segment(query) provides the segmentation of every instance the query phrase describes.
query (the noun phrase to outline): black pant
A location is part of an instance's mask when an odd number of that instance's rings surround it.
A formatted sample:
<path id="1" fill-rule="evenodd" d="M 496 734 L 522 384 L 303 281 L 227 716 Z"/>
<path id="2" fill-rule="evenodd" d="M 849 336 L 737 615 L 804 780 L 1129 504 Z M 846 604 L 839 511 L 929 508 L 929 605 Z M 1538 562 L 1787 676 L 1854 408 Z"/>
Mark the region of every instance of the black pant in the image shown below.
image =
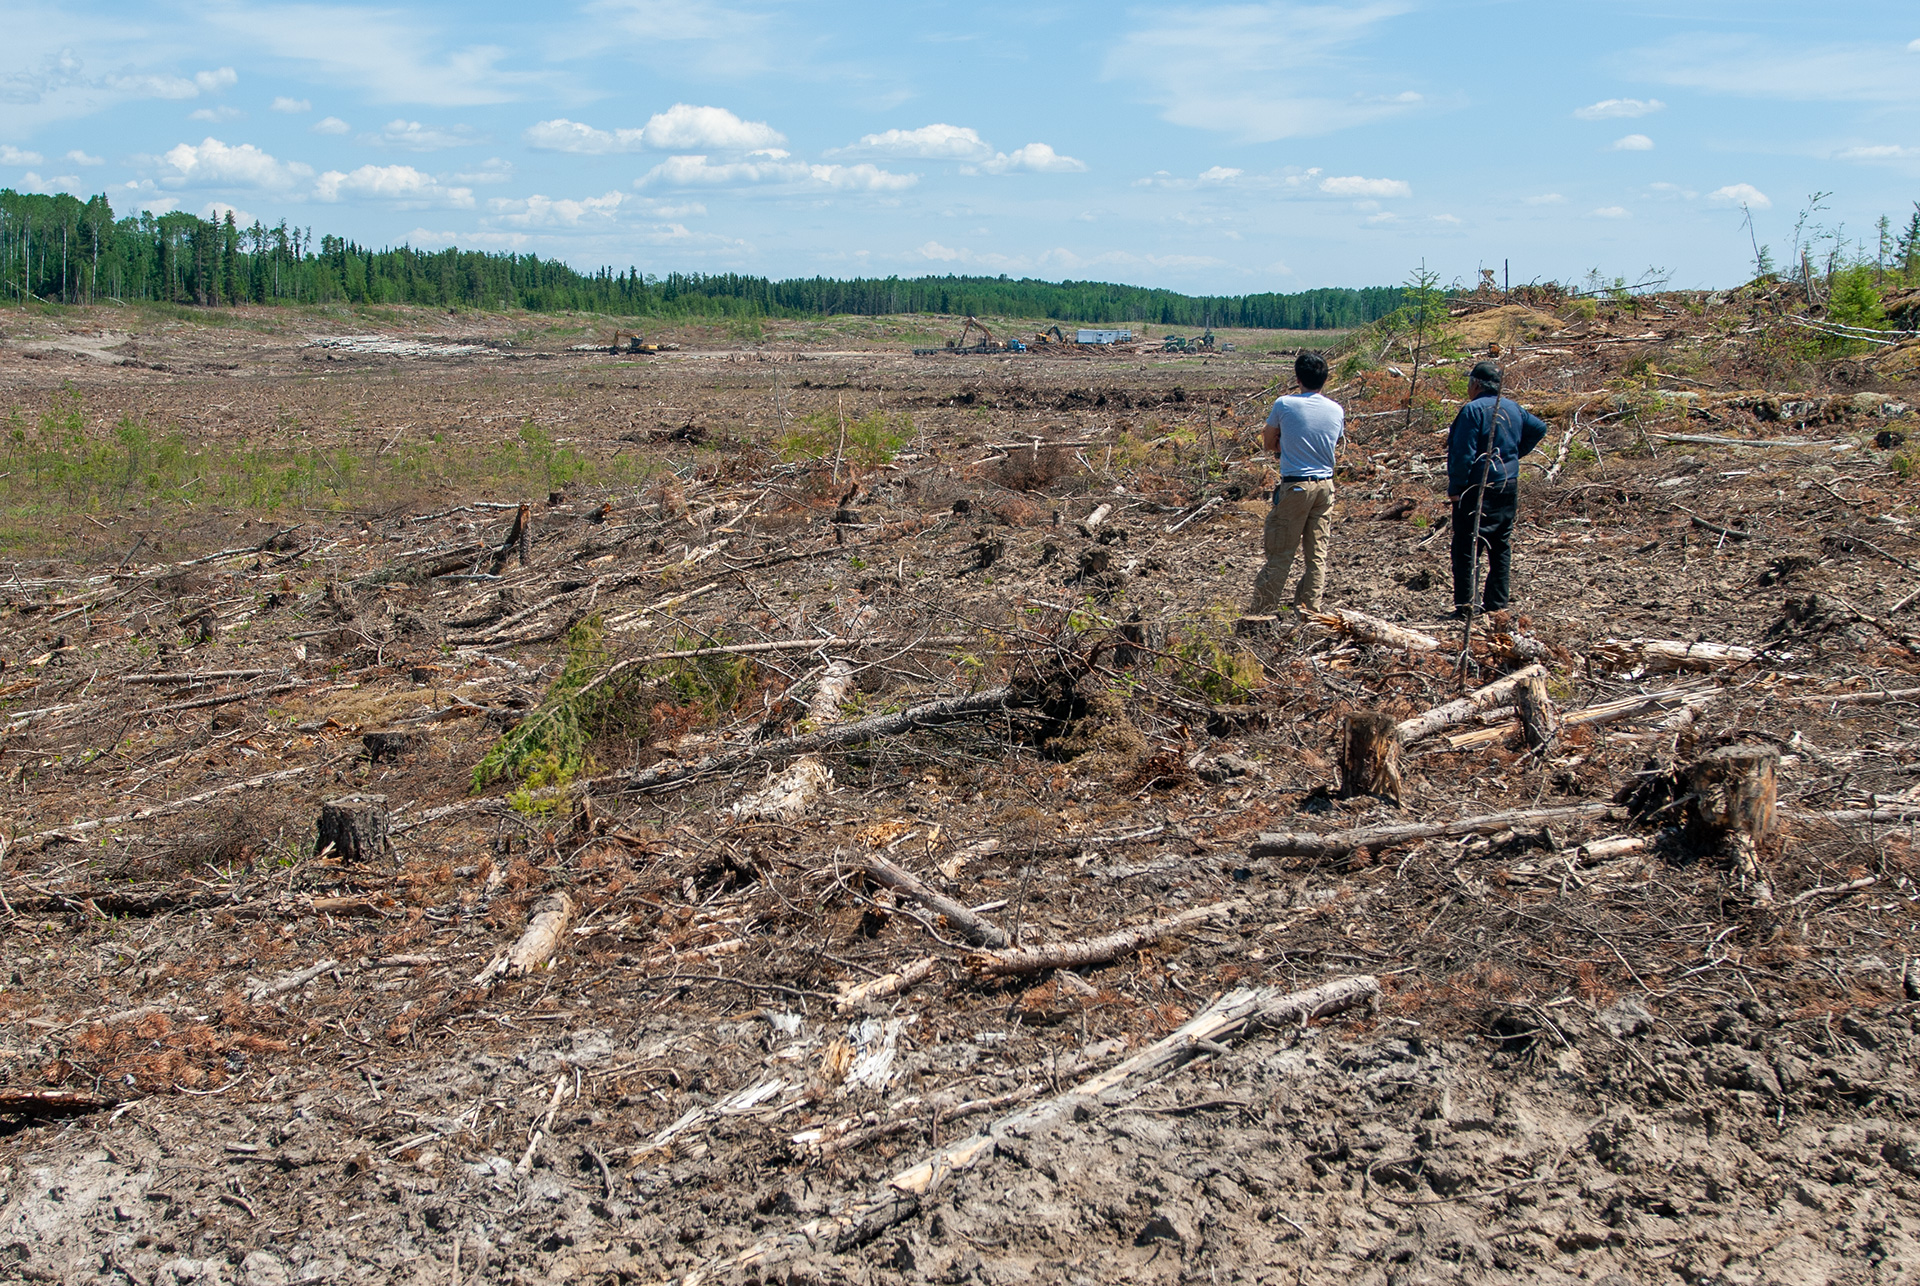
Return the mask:
<path id="1" fill-rule="evenodd" d="M 1480 540 L 1486 553 L 1486 573 L 1482 603 L 1486 612 L 1501 611 L 1509 606 L 1509 583 L 1511 560 L 1511 538 L 1517 507 L 1517 485 L 1502 489 L 1488 488 L 1479 523 Z M 1457 609 L 1473 601 L 1473 537 L 1479 488 L 1471 487 L 1453 501 L 1451 543 L 1454 602 Z"/>

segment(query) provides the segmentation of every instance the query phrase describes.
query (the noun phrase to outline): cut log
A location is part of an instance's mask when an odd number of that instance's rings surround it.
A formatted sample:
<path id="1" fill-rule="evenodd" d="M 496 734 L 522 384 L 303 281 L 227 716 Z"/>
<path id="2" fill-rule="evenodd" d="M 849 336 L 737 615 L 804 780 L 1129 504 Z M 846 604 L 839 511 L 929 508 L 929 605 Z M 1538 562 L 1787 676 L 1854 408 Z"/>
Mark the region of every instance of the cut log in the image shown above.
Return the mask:
<path id="1" fill-rule="evenodd" d="M 966 964 L 975 974 L 983 977 L 1034 973 L 1050 969 L 1067 970 L 1109 963 L 1202 922 L 1243 911 L 1249 904 L 1242 899 L 1191 909 L 1142 926 L 1091 939 L 1054 943 L 1027 948 L 975 953 L 967 957 Z"/>
<path id="2" fill-rule="evenodd" d="M 1653 714 L 1673 715 L 1703 706 L 1718 698 L 1726 689 L 1715 686 L 1680 688 L 1642 695 L 1637 694 L 1600 703 L 1563 715 L 1559 723 L 1562 730 L 1570 727 L 1598 725 Z M 1447 738 L 1450 749 L 1460 749 L 1500 741 L 1521 726 L 1516 721 L 1506 721 L 1495 727 L 1477 729 Z"/>
<path id="3" fill-rule="evenodd" d="M 1529 809 L 1471 817 L 1448 823 L 1414 823 L 1368 827 L 1324 834 L 1288 832 L 1260 833 L 1248 851 L 1253 858 L 1282 857 L 1338 858 L 1357 850 L 1376 850 L 1427 839 L 1493 833 L 1523 825 L 1541 825 L 1605 817 L 1612 809 L 1610 804 L 1598 803 L 1551 808 Z"/>
<path id="4" fill-rule="evenodd" d="M 1646 836 L 1614 836 L 1588 842 L 1578 847 L 1577 854 L 1583 863 L 1598 862 L 1644 850 L 1650 845 Z"/>
<path id="5" fill-rule="evenodd" d="M 827 663 L 808 702 L 808 717 L 817 726 L 838 722 L 841 706 L 853 691 L 853 669 L 846 660 L 836 659 Z"/>
<path id="6" fill-rule="evenodd" d="M 1388 714 L 1377 712 L 1350 714 L 1342 722 L 1339 735 L 1340 799 L 1370 795 L 1401 803 L 1403 790 L 1399 761 L 1401 745 L 1395 720 Z"/>
<path id="7" fill-rule="evenodd" d="M 314 771 L 312 764 L 274 772 L 236 782 L 126 814 L 90 819 L 67 826 L 20 837 L 14 842 L 15 847 L 38 841 L 74 841 L 84 834 L 100 829 L 172 814 L 222 796 L 290 780 Z"/>
<path id="8" fill-rule="evenodd" d="M 535 905 L 530 915 L 527 928 L 519 940 L 493 960 L 474 980 L 475 986 L 486 986 L 500 976 L 524 976 L 544 966 L 555 954 L 566 933 L 575 909 L 572 899 L 564 892 L 551 895 Z"/>
<path id="9" fill-rule="evenodd" d="M 772 822 L 791 823 L 804 815 L 818 796 L 832 787 L 832 773 L 820 759 L 809 756 L 796 761 L 772 777 L 765 786 L 736 802 L 731 809 L 732 817 L 739 822 Z"/>
<path id="10" fill-rule="evenodd" d="M 316 978 L 339 967 L 339 961 L 329 958 L 308 967 L 274 980 L 259 982 L 249 988 L 246 997 L 249 1003 L 255 1003 L 273 996 L 296 990 Z"/>
<path id="11" fill-rule="evenodd" d="M 1545 676 L 1536 674 L 1528 676 L 1514 691 L 1514 704 L 1525 739 L 1530 748 L 1543 752 L 1553 744 L 1558 732 L 1559 716 L 1548 690 Z"/>
<path id="12" fill-rule="evenodd" d="M 854 1008 L 872 1000 L 888 998 L 898 994 L 932 976 L 938 965 L 937 957 L 926 957 L 901 969 L 858 984 L 841 984 L 835 999 L 836 1006 L 843 1009 Z"/>
<path id="13" fill-rule="evenodd" d="M 1277 988 L 1240 989 L 1226 993 L 1177 1030 L 1105 1072 L 988 1125 L 978 1133 L 936 1150 L 929 1158 L 892 1176 L 870 1197 L 842 1214 L 821 1216 L 785 1233 L 766 1237 L 739 1252 L 712 1260 L 696 1272 L 701 1281 L 732 1275 L 743 1269 L 764 1277 L 766 1268 L 797 1255 L 851 1250 L 922 1209 L 923 1201 L 959 1174 L 995 1156 L 997 1142 L 1004 1137 L 1036 1138 L 1076 1112 L 1098 1113 L 1122 1099 L 1130 1089 L 1199 1054 L 1218 1051 L 1220 1037 L 1259 1026 L 1295 1026 L 1368 1003 L 1380 991 L 1377 979 L 1363 975 L 1339 979 L 1306 991 L 1288 994 Z"/>
<path id="14" fill-rule="evenodd" d="M 1403 721 L 1396 728 L 1398 738 L 1403 745 L 1408 745 L 1448 728 L 1467 721 L 1484 711 L 1512 703 L 1515 690 L 1530 678 L 1547 676 L 1544 666 L 1532 664 L 1463 697 Z"/>
<path id="15" fill-rule="evenodd" d="M 862 859 L 867 874 L 876 882 L 912 898 L 944 918 L 973 944 L 993 948 L 1004 948 L 1010 940 L 1001 929 L 956 901 L 931 889 L 920 880 L 876 852 Z"/>
<path id="16" fill-rule="evenodd" d="M 1335 609 L 1330 612 L 1307 612 L 1302 614 L 1330 630 L 1345 633 L 1362 642 L 1415 652 L 1435 651 L 1443 646 L 1441 640 L 1427 634 L 1402 627 L 1373 616 L 1348 609 Z"/>
<path id="17" fill-rule="evenodd" d="M 1730 855 L 1736 874 L 1759 883 L 1757 895 L 1765 901 L 1766 887 L 1758 865 L 1758 845 L 1775 826 L 1776 810 L 1778 752 L 1765 745 L 1739 744 L 1718 748 L 1688 767 L 1685 780 L 1691 794 L 1686 826 L 1693 841 Z"/>
<path id="18" fill-rule="evenodd" d="M 323 801 L 317 822 L 316 853 L 329 850 L 345 864 L 375 859 L 386 854 L 391 844 L 389 837 L 390 819 L 385 795 L 348 795 Z"/>

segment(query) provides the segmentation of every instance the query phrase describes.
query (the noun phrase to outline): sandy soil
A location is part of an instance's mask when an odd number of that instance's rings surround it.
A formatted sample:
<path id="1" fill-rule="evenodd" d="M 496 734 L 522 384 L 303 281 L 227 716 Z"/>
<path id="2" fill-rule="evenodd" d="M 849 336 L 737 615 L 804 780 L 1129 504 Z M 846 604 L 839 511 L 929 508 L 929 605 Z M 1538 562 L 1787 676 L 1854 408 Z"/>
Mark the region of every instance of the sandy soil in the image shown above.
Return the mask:
<path id="1" fill-rule="evenodd" d="M 470 460 L 529 423 L 591 462 L 600 484 L 380 474 L 332 510 L 96 506 L 35 517 L 0 585 L 0 771 L 5 773 L 0 1086 L 83 1095 L 78 1112 L 0 1108 L 0 1277 L 43 1282 L 1026 1281 L 1881 1283 L 1920 1276 L 1920 1126 L 1915 1113 L 1914 702 L 1916 570 L 1910 356 L 1817 358 L 1767 297 L 1670 296 L 1593 317 L 1555 300 L 1456 319 L 1473 359 L 1500 345 L 1516 394 L 1555 424 L 1523 483 L 1514 613 L 1490 623 L 1470 684 L 1543 654 L 1562 713 L 1646 691 L 1691 694 L 1529 751 L 1506 713 L 1406 747 L 1402 801 L 1336 798 L 1335 739 L 1354 711 L 1410 716 L 1457 696 L 1454 647 L 1408 651 L 1314 621 L 1242 622 L 1271 476 L 1255 428 L 1290 353 L 1108 354 L 914 358 L 885 335 L 774 327 L 756 341 L 687 328 L 653 358 L 577 353 L 583 323 L 430 314 L 9 317 L 0 338 L 0 397 L 26 426 L 77 391 L 92 436 L 132 414 L 199 439 L 377 454 L 409 440 Z M 1439 407 L 1404 412 L 1404 352 L 1377 350 L 1335 390 L 1351 414 L 1327 603 L 1450 639 Z M 591 765 L 560 789 L 470 779 L 505 730 L 549 715 L 571 627 L 598 621 L 609 661 L 706 643 L 776 645 L 723 672 L 672 658 L 636 666 L 589 730 Z M 821 753 L 832 788 L 786 816 L 746 812 L 834 658 L 854 670 L 842 723 L 1007 684 L 1002 708 Z M 1353 974 L 1379 979 L 1376 1003 L 1191 1046 L 1162 1074 L 1099 1096 L 1073 1090 L 1241 987 L 1303 988 Z M 1102 965 L 993 977 L 958 925 L 864 873 L 878 851 L 1030 947 L 1082 940 L 1188 909 L 1218 912 Z M 1684 766 L 1728 743 L 1778 754 L 1778 821 L 1747 868 L 1685 828 Z M 1584 816 L 1302 858 L 1266 836 L 1582 805 Z M 392 847 L 353 864 L 314 850 L 321 801 L 358 792 L 386 797 Z M 795 429 L 880 416 L 903 436 L 887 464 L 781 455 Z M 482 984 L 476 978 L 556 891 L 578 906 L 550 967 Z M 892 1176 L 978 1130 L 988 1145 L 923 1196 L 870 1213 Z M 1753 648 L 1676 673 L 1638 664 L 1645 639 Z M 845 989 L 929 959 L 899 994 L 842 1006 Z M 1037 1129 L 995 1123 L 1064 1094 L 1065 1110 Z M 523 500 L 533 518 L 526 562 L 501 545 Z M 758 746 L 768 762 L 743 770 L 702 760 Z M 364 733 L 414 734 L 375 763 Z"/>

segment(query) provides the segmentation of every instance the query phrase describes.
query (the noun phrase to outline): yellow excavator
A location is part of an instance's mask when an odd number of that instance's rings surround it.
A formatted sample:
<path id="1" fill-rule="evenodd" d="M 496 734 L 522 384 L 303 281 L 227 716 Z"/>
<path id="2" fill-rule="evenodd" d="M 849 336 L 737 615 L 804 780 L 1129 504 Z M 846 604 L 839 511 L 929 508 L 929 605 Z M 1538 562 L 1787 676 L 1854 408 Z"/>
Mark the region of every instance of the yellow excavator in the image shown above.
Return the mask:
<path id="1" fill-rule="evenodd" d="M 659 344 L 646 344 L 641 333 L 623 330 L 615 330 L 606 350 L 612 355 L 631 354 L 653 354 L 661 351 Z"/>

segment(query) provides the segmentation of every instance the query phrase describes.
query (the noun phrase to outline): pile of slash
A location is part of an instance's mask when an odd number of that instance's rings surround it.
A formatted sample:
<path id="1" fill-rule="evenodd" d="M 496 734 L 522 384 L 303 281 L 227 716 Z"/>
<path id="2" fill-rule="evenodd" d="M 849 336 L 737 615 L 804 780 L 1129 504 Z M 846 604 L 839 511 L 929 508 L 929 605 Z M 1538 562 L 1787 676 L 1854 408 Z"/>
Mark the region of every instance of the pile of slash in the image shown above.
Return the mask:
<path id="1" fill-rule="evenodd" d="M 1390 336 L 1359 336 L 1334 393 L 1350 411 L 1326 612 L 1243 618 L 1271 473 L 1255 434 L 1292 354 L 1156 355 L 1094 363 L 765 346 L 715 360 L 693 339 L 643 365 L 565 351 L 515 366 L 483 343 L 333 348 L 323 376 L 296 372 L 306 336 L 269 337 L 196 372 L 192 329 L 169 331 L 164 366 L 106 366 L 41 334 L 30 365 L 0 350 L 6 397 L 29 412 L 76 388 L 101 426 L 125 412 L 191 425 L 210 403 L 263 439 L 281 419 L 484 435 L 489 417 L 546 422 L 588 456 L 639 452 L 660 466 L 647 487 L 419 497 L 368 513 L 181 516 L 98 511 L 59 525 L 59 556 L 15 562 L 0 589 L 4 861 L 0 863 L 0 1277 L 53 1282 L 875 1281 L 1892 1282 L 1920 1274 L 1913 825 L 1920 815 L 1911 347 L 1821 359 L 1775 295 L 1653 296 L 1628 308 L 1489 298 L 1455 316 L 1461 359 L 1419 373 L 1435 389 L 1497 350 L 1513 393 L 1555 425 L 1523 475 L 1513 614 L 1447 625 L 1443 407 L 1407 406 L 1410 353 Z M 912 430 L 884 463 L 774 449 L 791 424 L 877 417 Z"/>

